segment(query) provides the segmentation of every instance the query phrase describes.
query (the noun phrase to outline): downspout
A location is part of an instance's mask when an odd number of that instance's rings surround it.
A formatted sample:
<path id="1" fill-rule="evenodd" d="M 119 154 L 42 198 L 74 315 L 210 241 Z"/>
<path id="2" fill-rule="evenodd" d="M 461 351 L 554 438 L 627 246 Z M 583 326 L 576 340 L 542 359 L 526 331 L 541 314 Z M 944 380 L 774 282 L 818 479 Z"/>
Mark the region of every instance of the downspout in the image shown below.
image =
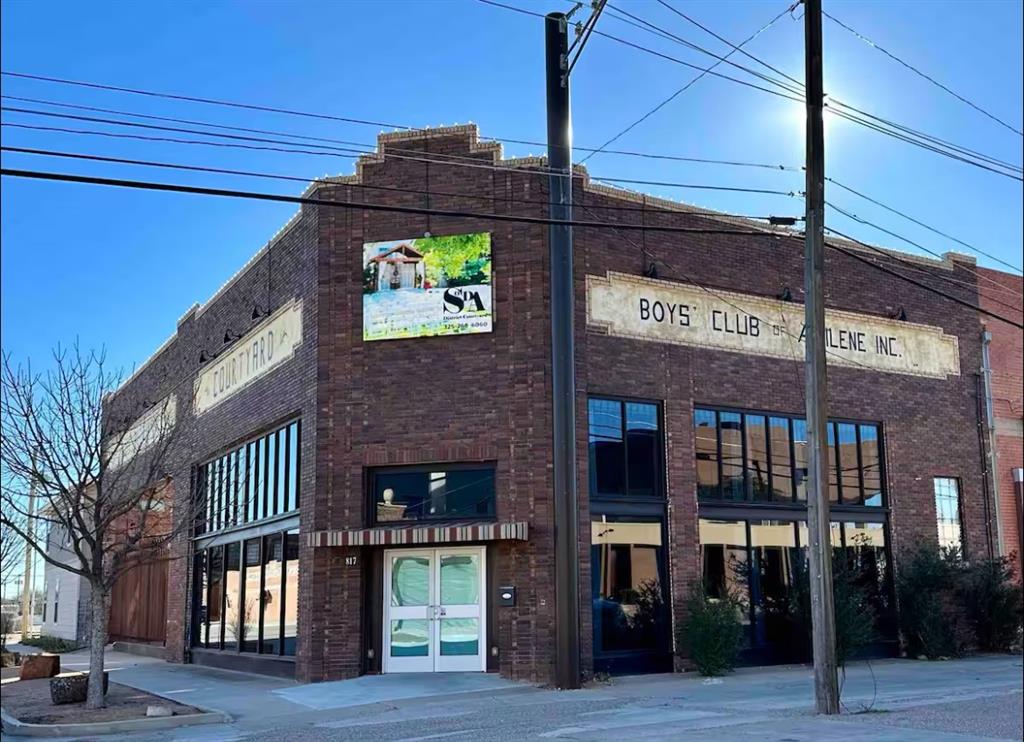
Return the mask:
<path id="1" fill-rule="evenodd" d="M 992 389 L 992 371 L 990 359 L 990 348 L 992 336 L 988 330 L 983 330 L 982 337 L 982 372 L 984 391 L 985 422 L 987 429 L 987 465 L 992 496 L 994 504 L 997 556 L 1004 555 L 1003 533 L 999 491 L 999 474 L 997 468 L 996 435 Z"/>

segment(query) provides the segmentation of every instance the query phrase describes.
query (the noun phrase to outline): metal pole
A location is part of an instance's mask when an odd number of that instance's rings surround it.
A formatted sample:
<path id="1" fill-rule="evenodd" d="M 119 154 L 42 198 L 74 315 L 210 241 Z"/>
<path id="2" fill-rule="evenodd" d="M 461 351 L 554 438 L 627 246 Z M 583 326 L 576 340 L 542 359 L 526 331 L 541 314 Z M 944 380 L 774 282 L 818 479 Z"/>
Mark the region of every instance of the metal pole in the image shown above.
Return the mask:
<path id="1" fill-rule="evenodd" d="M 827 379 L 825 349 L 824 274 L 824 161 L 822 39 L 821 0 L 805 0 L 806 170 L 805 318 L 806 328 L 806 408 L 809 460 L 808 512 L 809 558 L 816 709 L 821 714 L 839 713 L 838 682 L 835 649 L 835 626 L 832 590 L 832 573 L 829 502 L 827 492 L 828 459 L 827 438 Z"/>
<path id="2" fill-rule="evenodd" d="M 25 545 L 24 572 L 24 580 L 22 596 L 22 637 L 26 637 L 30 634 L 33 609 L 33 597 L 32 593 L 33 581 L 33 561 L 34 551 L 29 544 L 33 540 L 35 520 L 34 516 L 36 495 L 34 482 L 29 484 L 28 505 L 28 515 L 26 525 L 27 538 Z"/>
<path id="3" fill-rule="evenodd" d="M 553 493 L 554 497 L 556 684 L 560 689 L 580 688 L 578 574 L 578 513 L 576 473 L 574 339 L 574 297 L 572 231 L 569 225 L 552 224 L 549 228 L 551 340 L 552 344 Z M 545 19 L 547 118 L 550 201 L 550 218 L 569 221 L 572 217 L 571 146 L 571 127 L 568 70 L 568 23 L 565 13 L 549 13 Z"/>

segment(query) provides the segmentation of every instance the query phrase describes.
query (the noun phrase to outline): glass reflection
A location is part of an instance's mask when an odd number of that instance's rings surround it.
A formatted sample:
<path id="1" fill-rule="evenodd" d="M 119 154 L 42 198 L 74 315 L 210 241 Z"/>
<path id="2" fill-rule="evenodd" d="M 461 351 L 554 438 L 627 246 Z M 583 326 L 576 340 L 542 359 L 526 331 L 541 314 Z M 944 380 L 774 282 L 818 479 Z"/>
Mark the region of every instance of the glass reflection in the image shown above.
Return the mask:
<path id="1" fill-rule="evenodd" d="M 440 654 L 444 656 L 460 656 L 464 655 L 475 656 L 479 651 L 479 633 L 478 618 L 446 618 L 440 620 Z"/>
<path id="2" fill-rule="evenodd" d="M 698 409 L 694 411 L 695 434 L 696 468 L 698 484 L 698 498 L 703 499 L 716 499 L 720 497 L 719 484 L 717 434 L 717 426 L 716 413 L 711 410 Z"/>
<path id="3" fill-rule="evenodd" d="M 594 643 L 597 652 L 658 649 L 664 645 L 667 619 L 661 572 L 663 563 L 662 520 L 622 519 L 611 516 L 602 516 L 591 523 L 591 537 Z"/>
<path id="4" fill-rule="evenodd" d="M 476 605 L 479 601 L 479 557 L 475 554 L 458 554 L 456 555 L 442 555 L 440 561 L 440 605 Z"/>
<path id="5" fill-rule="evenodd" d="M 429 598 L 430 563 L 429 558 L 418 556 L 394 556 L 392 562 L 391 585 L 391 606 L 425 606 L 430 603 Z"/>
<path id="6" fill-rule="evenodd" d="M 429 653 L 429 621 L 425 619 L 400 619 L 391 621 L 390 642 L 390 656 L 395 657 L 426 657 Z"/>

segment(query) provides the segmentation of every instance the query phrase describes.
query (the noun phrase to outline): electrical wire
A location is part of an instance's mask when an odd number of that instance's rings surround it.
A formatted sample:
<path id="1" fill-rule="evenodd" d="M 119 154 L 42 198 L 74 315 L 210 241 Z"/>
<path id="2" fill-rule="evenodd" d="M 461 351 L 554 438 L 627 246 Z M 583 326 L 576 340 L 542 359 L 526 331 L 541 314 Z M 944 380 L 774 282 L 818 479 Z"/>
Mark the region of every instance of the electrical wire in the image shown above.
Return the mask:
<path id="1" fill-rule="evenodd" d="M 891 52 L 829 13 L 822 10 L 822 15 L 849 32 L 869 46 L 875 49 L 891 59 L 982 114 L 1020 136 L 1024 136 L 1024 132 L 1017 128 L 956 92 L 930 75 Z"/>
<path id="2" fill-rule="evenodd" d="M 1004 322 L 1016 328 L 1024 330 L 1024 324 L 1005 317 L 936 288 L 891 268 L 834 243 L 826 242 L 826 246 L 874 268 L 925 290 L 943 297 L 955 303 L 969 308 L 982 314 Z M 892 254 L 880 248 L 869 244 L 831 228 L 826 225 L 824 230 L 892 260 Z"/>
<path id="3" fill-rule="evenodd" d="M 281 139 L 273 139 L 179 127 L 166 126 L 105 118 L 10 107 L 4 107 L 2 111 L 143 129 L 192 134 L 236 141 L 281 145 L 312 147 L 317 149 L 287 150 L 260 146 L 247 148 L 349 158 L 360 156 L 381 156 L 380 152 L 331 145 L 303 144 Z M 702 184 L 675 183 L 590 175 L 591 180 L 661 186 L 670 186 L 690 189 L 792 196 L 795 192 L 772 189 L 760 189 Z M 396 159 L 449 165 L 459 167 L 509 172 L 511 167 L 476 161 L 465 162 L 460 160 L 433 159 L 429 156 L 400 154 L 387 151 L 382 155 Z M 95 133 L 134 139 L 128 135 L 114 135 L 109 132 L 94 132 L 53 127 L 33 127 L 42 130 L 50 130 L 81 134 Z M 535 176 L 552 174 L 551 170 L 542 166 L 521 171 Z M 163 139 L 179 143 L 202 144 L 197 140 Z M 30 128 L 25 125 L 3 122 L 3 126 L 14 126 L 18 128 Z M 573 178 L 582 178 L 582 174 L 574 173 Z"/>
<path id="4" fill-rule="evenodd" d="M 832 178 L 826 177 L 825 180 L 838 187 L 873 204 L 907 220 L 940 236 L 955 242 L 977 254 L 997 262 L 1018 273 L 1022 272 L 1022 268 L 1005 261 L 994 255 L 971 245 L 958 238 L 937 229 L 907 214 L 881 202 Z"/>
<path id="5" fill-rule="evenodd" d="M 580 164 L 584 164 L 589 159 L 599 153 L 613 153 L 615 152 L 606 148 L 649 118 L 686 91 L 723 61 L 719 60 L 692 78 L 680 88 L 649 110 L 647 112 L 610 138 L 601 146 L 591 151 L 587 156 L 580 160 Z M 737 49 L 726 54 L 726 59 L 737 50 L 751 41 L 768 29 L 780 18 L 790 11 L 788 9 L 781 12 L 739 44 Z M 782 166 L 778 166 L 782 169 L 789 169 Z"/>
<path id="6" fill-rule="evenodd" d="M 60 158 L 140 166 L 278 180 L 308 184 L 316 182 L 341 187 L 353 187 L 362 189 L 471 199 L 487 202 L 494 202 L 494 196 L 445 191 L 417 189 L 361 183 L 335 182 L 321 178 L 294 176 L 253 171 L 135 159 L 80 153 L 7 146 L 0 146 L 0 151 Z M 667 213 L 677 213 L 683 216 L 718 218 L 733 218 L 768 221 L 779 217 L 730 214 L 721 212 L 687 210 Z M 550 206 L 548 200 L 501 198 L 506 203 Z M 639 207 L 596 206 L 592 208 L 615 212 L 634 212 L 647 211 Z"/>
<path id="7" fill-rule="evenodd" d="M 863 225 L 868 226 L 915 247 L 940 260 L 946 260 L 943 255 L 917 242 L 865 219 L 831 202 L 826 200 L 825 205 L 844 216 Z M 977 280 L 986 282 L 1004 289 L 1001 283 L 967 266 L 961 266 L 962 270 L 974 276 Z M 939 277 L 948 282 L 968 287 L 976 291 L 980 290 L 977 281 L 973 283 L 955 279 L 950 276 L 940 275 Z M 1020 311 L 1020 305 L 1015 305 L 1003 302 L 997 299 L 993 300 L 1013 310 Z M 904 259 L 894 255 L 897 260 L 916 269 L 919 268 L 908 261 Z"/>
<path id="8" fill-rule="evenodd" d="M 325 199 L 232 189 L 213 188 L 179 184 L 107 178 L 63 173 L 0 168 L 0 175 L 21 178 L 190 194 L 215 196 L 338 208 L 395 213 L 480 219 L 501 222 L 597 228 L 689 234 L 718 234 L 756 236 L 770 236 L 775 234 L 767 230 L 712 229 L 702 228 L 668 227 L 573 220 L 561 220 L 545 217 L 464 211 L 459 210 L 400 206 L 349 201 L 343 202 Z"/>
<path id="9" fill-rule="evenodd" d="M 3 99 L 72 109 L 76 111 L 88 111 L 100 114 L 111 114 L 131 118 L 207 127 L 232 131 L 243 131 L 255 134 L 263 134 L 339 144 L 346 144 L 373 149 L 378 145 L 320 136 L 315 136 L 271 129 L 256 129 L 244 126 L 232 126 L 194 119 L 185 119 L 126 111 L 121 108 L 106 108 L 94 105 L 87 105 L 43 98 L 35 98 L 18 95 L 0 95 Z M 774 165 L 770 163 L 756 163 L 731 160 L 716 160 L 708 158 L 693 158 L 649 152 L 621 149 L 609 149 L 572 144 L 572 149 L 579 151 L 601 151 L 608 155 L 619 155 L 636 158 L 708 165 L 724 165 L 734 167 L 799 172 L 801 168 L 794 165 Z M 534 146 L 547 147 L 545 142 L 494 137 L 494 141 Z M 389 143 L 387 148 L 393 151 L 420 151 L 398 148 Z M 447 155 L 442 157 L 457 158 L 461 156 Z"/>

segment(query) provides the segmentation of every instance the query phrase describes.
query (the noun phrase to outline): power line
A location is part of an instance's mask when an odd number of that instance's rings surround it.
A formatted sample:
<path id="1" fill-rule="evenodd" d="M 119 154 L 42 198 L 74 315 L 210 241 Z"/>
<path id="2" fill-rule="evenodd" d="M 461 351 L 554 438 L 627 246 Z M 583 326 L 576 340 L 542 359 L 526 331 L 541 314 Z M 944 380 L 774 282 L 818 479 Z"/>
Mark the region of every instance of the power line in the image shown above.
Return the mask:
<path id="1" fill-rule="evenodd" d="M 271 106 L 149 90 L 23 73 L 0 71 L 0 75 L 43 82 L 161 98 L 233 108 L 314 119 L 388 128 L 412 132 L 430 130 L 401 124 L 389 124 L 361 119 L 356 119 Z M 606 154 L 640 158 L 744 167 L 767 168 L 773 170 L 797 170 L 797 167 L 758 163 L 748 163 L 725 160 L 715 160 L 696 158 L 686 158 L 673 155 L 618 149 L 605 149 Z M 5 95 L 4 97 L 78 108 L 105 113 L 123 113 L 100 108 Z M 515 139 L 508 137 L 486 137 L 511 144 L 546 147 L 547 143 L 528 139 Z M 573 144 L 572 148 L 582 151 L 591 151 L 596 148 Z M 218 125 L 222 128 L 231 128 L 245 131 L 245 127 L 229 127 Z M 137 114 L 122 114 L 144 118 L 152 118 Z M 299 135 L 294 135 L 298 138 L 312 138 Z M 163 117 L 151 117 L 158 120 Z"/>
<path id="2" fill-rule="evenodd" d="M 60 158 L 170 169 L 185 171 L 271 179 L 308 184 L 316 182 L 339 187 L 353 187 L 363 189 L 471 199 L 493 203 L 495 197 L 447 191 L 417 189 L 361 183 L 336 182 L 313 177 L 292 176 L 254 171 L 222 168 L 88 154 L 81 153 L 6 146 L 0 146 L 0 151 Z M 736 218 L 768 221 L 779 217 L 729 214 L 721 212 L 689 211 L 667 212 L 687 216 L 717 218 Z M 639 212 L 650 213 L 649 209 L 638 207 L 601 206 L 596 205 L 591 208 L 616 212 Z M 546 200 L 504 198 L 500 200 L 510 203 L 549 206 L 550 202 Z"/>
<path id="3" fill-rule="evenodd" d="M 255 134 L 266 134 L 338 144 L 346 144 L 373 149 L 378 145 L 319 136 L 269 129 L 256 129 L 245 126 L 233 126 L 195 119 L 185 119 L 126 111 L 121 108 L 107 108 L 94 105 L 87 105 L 43 98 L 35 98 L 18 95 L 0 95 L 3 99 L 71 109 L 77 111 L 88 111 L 100 114 L 111 114 L 131 118 L 207 127 L 232 131 L 243 131 Z M 774 165 L 770 163 L 756 163 L 733 160 L 716 160 L 708 158 L 693 158 L 649 152 L 620 149 L 606 149 L 573 144 L 572 149 L 580 151 L 602 151 L 607 155 L 619 155 L 636 158 L 708 165 L 724 165 L 734 167 L 800 172 L 800 167 L 793 165 Z M 546 146 L 543 142 L 520 139 L 510 139 L 498 137 L 486 137 L 497 141 L 535 146 Z M 420 151 L 397 148 L 388 143 L 388 149 L 395 151 Z M 436 154 L 440 157 L 456 158 L 460 156 Z"/>
<path id="4" fill-rule="evenodd" d="M 871 260 L 853 251 L 833 243 L 825 243 L 828 247 L 874 268 L 925 290 L 943 297 L 953 302 L 974 310 L 982 314 L 999 320 L 1024 331 L 1024 324 L 1010 319 L 936 288 L 884 265 Z M 886 251 L 826 226 L 827 231 L 867 249 L 891 259 L 893 255 Z"/>
<path id="5" fill-rule="evenodd" d="M 19 124 L 11 122 L 0 122 L 0 126 L 115 138 L 259 150 L 332 157 L 354 158 L 365 155 L 392 157 L 396 159 L 407 160 L 507 173 L 518 172 L 532 176 L 547 176 L 548 168 L 515 169 L 507 165 L 432 159 L 432 158 L 325 145 L 300 145 L 317 149 L 284 148 L 266 145 L 296 145 L 296 143 L 280 139 L 270 139 L 140 123 L 14 108 L 2 110 L 24 113 L 154 130 L 189 133 L 232 140 L 231 142 L 217 142 L 169 137 L 154 137 L 113 132 Z M 778 190 L 660 181 L 647 181 L 606 176 L 589 175 L 590 179 L 614 183 L 642 184 L 698 190 L 727 191 L 768 195 L 793 196 L 795 192 Z M 574 173 L 573 178 L 581 179 L 583 175 Z"/>
<path id="6" fill-rule="evenodd" d="M 941 254 L 927 248 L 919 243 L 915 243 L 909 238 L 860 217 L 826 200 L 825 206 L 860 224 L 871 227 L 892 236 L 941 260 L 945 260 Z M 981 295 L 982 287 L 978 285 L 978 280 L 984 280 L 1001 290 L 1006 288 L 999 281 L 982 274 L 965 265 L 961 268 L 978 279 L 972 282 L 939 273 L 935 275 L 945 281 L 959 287 L 965 287 Z M 889 255 L 894 259 L 913 270 L 932 275 L 920 267 L 897 255 Z M 993 297 L 988 297 L 995 303 L 1016 311 L 1021 311 L 1020 305 L 1012 304 Z"/>
<path id="7" fill-rule="evenodd" d="M 1022 268 L 1014 265 L 967 243 L 962 240 L 937 229 L 905 213 L 883 203 L 832 178 L 826 178 L 827 181 L 840 188 L 926 229 L 940 236 L 953 241 L 978 254 L 991 259 L 1017 272 L 1021 272 Z"/>
<path id="8" fill-rule="evenodd" d="M 593 150 L 581 160 L 581 165 L 595 155 L 603 152 L 612 153 L 613 151 L 605 149 L 611 144 L 645 121 L 691 87 L 722 62 L 724 60 L 719 60 L 692 78 L 684 85 L 644 114 L 609 139 L 600 147 Z M 751 41 L 773 25 L 780 18 L 790 10 L 787 9 L 778 14 L 766 24 L 745 39 L 737 48 L 741 47 Z M 725 59 L 733 54 L 735 50 L 725 55 Z"/>
<path id="9" fill-rule="evenodd" d="M 886 49 L 835 17 L 824 11 L 821 14 L 855 36 L 869 46 L 877 50 L 888 57 L 944 91 L 1002 126 L 1019 135 L 1024 136 L 1023 132 L 953 90 L 933 77 Z"/>
<path id="10" fill-rule="evenodd" d="M 773 236 L 773 232 L 762 230 L 715 229 L 655 226 L 638 224 L 619 224 L 573 220 L 558 220 L 545 217 L 464 211 L 459 210 L 399 206 L 358 202 L 343 202 L 307 197 L 230 189 L 212 188 L 188 185 L 108 178 L 61 173 L 4 168 L 0 168 L 0 175 L 39 180 L 99 185 L 146 190 L 247 199 L 338 208 L 397 213 L 479 219 L 506 222 L 546 225 L 556 224 L 584 228 L 612 228 L 624 230 L 690 234 L 715 234 L 757 236 Z"/>

